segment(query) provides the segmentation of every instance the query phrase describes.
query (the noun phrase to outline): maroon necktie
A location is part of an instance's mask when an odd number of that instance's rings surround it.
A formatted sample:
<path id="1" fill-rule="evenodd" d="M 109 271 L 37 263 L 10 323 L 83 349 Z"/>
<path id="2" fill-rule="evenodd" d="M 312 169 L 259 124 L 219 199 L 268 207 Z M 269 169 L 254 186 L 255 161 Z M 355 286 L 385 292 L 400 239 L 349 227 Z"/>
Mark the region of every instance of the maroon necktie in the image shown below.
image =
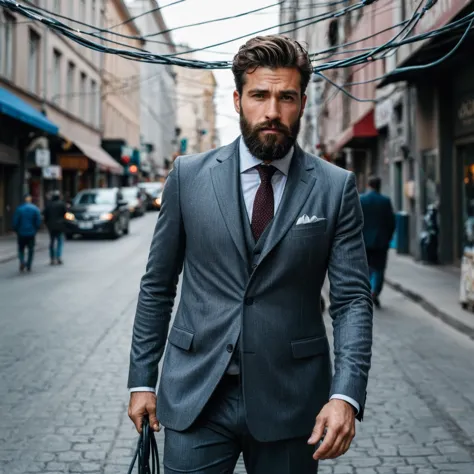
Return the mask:
<path id="1" fill-rule="evenodd" d="M 256 168 L 259 173 L 261 182 L 256 194 L 253 209 L 251 225 L 252 231 L 255 239 L 257 242 L 267 226 L 274 216 L 274 195 L 271 181 L 272 177 L 276 170 L 275 166 L 267 165 L 258 165 Z"/>

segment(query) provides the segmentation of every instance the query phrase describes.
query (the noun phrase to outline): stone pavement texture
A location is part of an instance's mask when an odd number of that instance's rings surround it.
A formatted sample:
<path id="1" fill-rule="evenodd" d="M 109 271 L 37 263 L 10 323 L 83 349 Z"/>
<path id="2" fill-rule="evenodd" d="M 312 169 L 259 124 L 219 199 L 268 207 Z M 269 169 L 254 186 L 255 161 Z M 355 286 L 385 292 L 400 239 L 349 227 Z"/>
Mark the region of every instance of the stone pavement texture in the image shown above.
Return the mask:
<path id="1" fill-rule="evenodd" d="M 389 258 L 389 262 L 386 274 L 386 281 L 390 286 L 418 303 L 434 316 L 435 316 L 474 339 L 474 313 L 461 307 L 459 298 L 460 292 L 460 268 L 452 266 L 445 266 L 425 265 L 414 261 L 412 257 L 399 255 L 392 250 Z"/>
<path id="2" fill-rule="evenodd" d="M 139 281 L 143 271 L 156 216 L 152 214 L 132 222 L 131 235 L 117 241 L 77 241 L 65 243 L 65 267 L 49 267 L 46 256 L 39 260 L 32 274 L 19 275 L 14 261 L 0 266 L 0 474 L 46 473 L 51 474 L 68 473 L 117 474 L 126 473 L 135 447 L 137 436 L 127 416 L 128 394 L 126 384 L 131 331 Z M 427 313 L 401 294 L 387 288 L 382 295 L 382 309 L 376 312 L 373 366 L 370 377 L 365 421 L 357 424 L 357 434 L 351 450 L 338 460 L 321 462 L 320 474 L 474 474 L 474 379 L 473 374 L 474 342 Z M 234 474 L 245 474 L 245 468 L 240 461 Z M 162 456 L 163 432 L 157 435 Z"/>

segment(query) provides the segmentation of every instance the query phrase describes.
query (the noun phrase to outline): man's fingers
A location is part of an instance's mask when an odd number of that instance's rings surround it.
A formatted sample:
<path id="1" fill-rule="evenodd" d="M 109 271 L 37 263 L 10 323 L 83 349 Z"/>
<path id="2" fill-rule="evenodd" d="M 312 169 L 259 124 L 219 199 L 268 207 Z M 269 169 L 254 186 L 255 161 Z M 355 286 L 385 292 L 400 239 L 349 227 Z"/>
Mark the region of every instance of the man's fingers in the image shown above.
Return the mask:
<path id="1" fill-rule="evenodd" d="M 160 426 L 156 416 L 156 405 L 151 406 L 149 405 L 148 404 L 147 409 L 149 420 L 149 424 L 152 429 L 157 432 L 160 430 Z"/>
<path id="2" fill-rule="evenodd" d="M 325 418 L 318 416 L 316 419 L 316 423 L 310 438 L 309 437 L 308 444 L 314 445 L 320 440 L 323 435 L 326 426 L 326 422 Z"/>
<path id="3" fill-rule="evenodd" d="M 324 459 L 326 455 L 331 449 L 333 446 L 338 434 L 338 431 L 332 428 L 328 428 L 323 442 L 317 450 L 313 456 L 314 460 Z"/>
<path id="4" fill-rule="evenodd" d="M 345 441 L 344 437 L 340 432 L 333 444 L 325 455 L 320 459 L 333 459 L 339 457 L 342 453 L 342 449 L 344 445 Z"/>

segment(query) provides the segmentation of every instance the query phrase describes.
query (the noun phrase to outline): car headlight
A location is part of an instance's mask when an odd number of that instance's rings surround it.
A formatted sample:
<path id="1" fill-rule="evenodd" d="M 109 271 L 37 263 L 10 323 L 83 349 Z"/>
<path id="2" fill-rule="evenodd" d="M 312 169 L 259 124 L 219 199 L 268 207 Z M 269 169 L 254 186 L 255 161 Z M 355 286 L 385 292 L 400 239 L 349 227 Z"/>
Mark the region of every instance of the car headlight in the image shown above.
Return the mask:
<path id="1" fill-rule="evenodd" d="M 161 198 L 159 197 L 155 199 L 155 203 L 159 206 L 161 205 Z"/>
<path id="2" fill-rule="evenodd" d="M 70 221 L 74 221 L 75 220 L 75 216 L 74 214 L 70 212 L 66 212 L 64 216 L 66 220 Z"/>
<path id="3" fill-rule="evenodd" d="M 135 207 L 134 206 L 130 206 L 129 209 L 130 212 L 134 212 L 135 211 Z"/>
<path id="4" fill-rule="evenodd" d="M 100 215 L 100 220 L 107 221 L 109 221 L 113 219 L 114 217 L 115 216 L 111 213 L 104 213 Z"/>

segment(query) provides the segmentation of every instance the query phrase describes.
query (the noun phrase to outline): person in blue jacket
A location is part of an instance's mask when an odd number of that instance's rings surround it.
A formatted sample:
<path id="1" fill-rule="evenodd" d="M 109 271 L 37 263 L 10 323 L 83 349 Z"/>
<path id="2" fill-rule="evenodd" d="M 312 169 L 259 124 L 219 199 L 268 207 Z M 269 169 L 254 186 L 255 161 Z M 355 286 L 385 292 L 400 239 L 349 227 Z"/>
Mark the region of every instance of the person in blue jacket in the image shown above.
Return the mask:
<path id="1" fill-rule="evenodd" d="M 22 272 L 26 269 L 29 273 L 31 270 L 34 254 L 35 238 L 41 224 L 41 213 L 37 206 L 32 203 L 32 199 L 30 195 L 26 195 L 24 199 L 24 203 L 16 209 L 13 219 L 13 230 L 17 233 L 18 249 L 18 255 L 20 263 L 20 271 Z M 25 264 L 25 248 L 28 248 L 28 256 Z"/>
<path id="2" fill-rule="evenodd" d="M 376 307 L 380 307 L 380 302 L 379 298 L 383 285 L 389 247 L 395 228 L 395 217 L 390 198 L 380 193 L 381 185 L 381 179 L 376 176 L 370 176 L 368 182 L 369 190 L 360 197 L 361 205 L 364 217 L 364 224 L 363 233 L 369 267 L 373 301 Z"/>

